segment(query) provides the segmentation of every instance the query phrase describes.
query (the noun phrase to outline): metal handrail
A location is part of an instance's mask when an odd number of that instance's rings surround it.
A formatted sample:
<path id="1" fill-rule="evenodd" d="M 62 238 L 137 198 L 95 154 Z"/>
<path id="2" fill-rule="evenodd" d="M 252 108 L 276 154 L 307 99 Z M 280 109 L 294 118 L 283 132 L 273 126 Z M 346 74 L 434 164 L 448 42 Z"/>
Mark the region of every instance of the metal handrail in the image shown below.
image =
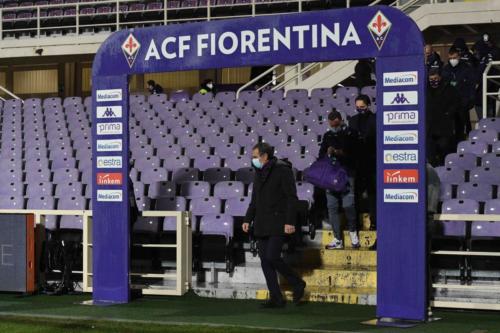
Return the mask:
<path id="1" fill-rule="evenodd" d="M 21 98 L 10 91 L 2 86 L 0 86 L 0 90 L 4 92 L 15 99 L 21 100 L 22 103 L 24 103 L 24 100 L 22 99 Z M 0 96 L 0 100 L 5 101 L 5 99 L 1 97 Z"/>
<path id="2" fill-rule="evenodd" d="M 500 86 L 500 82 L 495 79 L 500 79 L 500 75 L 491 75 L 489 74 L 492 68 L 500 69 L 500 61 L 492 61 L 488 63 L 483 73 L 482 82 L 483 91 L 482 102 L 482 106 L 483 118 L 487 118 L 487 110 L 488 98 L 492 98 L 500 102 L 500 89 L 495 92 L 488 92 L 488 81 L 496 84 L 498 89 Z M 495 112 L 496 115 L 496 109 Z"/>

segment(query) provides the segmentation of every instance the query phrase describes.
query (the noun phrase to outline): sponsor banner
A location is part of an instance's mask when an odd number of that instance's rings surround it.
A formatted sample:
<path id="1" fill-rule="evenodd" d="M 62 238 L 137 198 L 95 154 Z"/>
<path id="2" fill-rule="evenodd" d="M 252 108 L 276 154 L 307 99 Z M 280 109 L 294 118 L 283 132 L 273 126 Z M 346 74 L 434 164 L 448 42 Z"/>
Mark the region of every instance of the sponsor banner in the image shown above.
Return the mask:
<path id="1" fill-rule="evenodd" d="M 123 148 L 122 141 L 122 139 L 111 139 L 109 140 L 97 140 L 96 145 L 98 153 L 99 152 L 121 152 Z"/>
<path id="2" fill-rule="evenodd" d="M 122 166 L 122 157 L 120 156 L 98 156 L 97 159 L 97 168 L 103 169 L 110 168 L 121 168 Z"/>
<path id="3" fill-rule="evenodd" d="M 123 195 L 122 190 L 97 190 L 97 201 L 102 202 L 122 202 L 123 200 Z"/>
<path id="4" fill-rule="evenodd" d="M 97 90 L 96 93 L 96 101 L 99 102 L 120 101 L 122 101 L 123 98 L 122 89 L 107 89 L 105 90 Z"/>
<path id="5" fill-rule="evenodd" d="M 96 109 L 97 118 L 100 119 L 121 118 L 122 116 L 122 106 L 98 106 Z"/>
<path id="6" fill-rule="evenodd" d="M 384 183 L 389 184 L 413 184 L 418 183 L 419 179 L 419 174 L 417 169 L 385 169 L 384 172 Z"/>
<path id="7" fill-rule="evenodd" d="M 121 122 L 115 122 L 113 123 L 98 123 L 96 124 L 97 128 L 97 135 L 119 135 L 123 134 L 123 126 Z"/>
<path id="8" fill-rule="evenodd" d="M 122 185 L 122 173 L 97 173 L 96 180 L 97 185 Z"/>
<path id="9" fill-rule="evenodd" d="M 418 162 L 418 150 L 384 150 L 384 163 L 387 164 L 417 164 Z"/>
<path id="10" fill-rule="evenodd" d="M 409 110 L 407 111 L 384 111 L 383 114 L 384 121 L 384 125 L 416 125 L 419 123 L 418 110 Z"/>
<path id="11" fill-rule="evenodd" d="M 395 91 L 393 92 L 383 92 L 383 106 L 391 106 L 418 105 L 418 91 Z"/>
<path id="12" fill-rule="evenodd" d="M 409 71 L 407 72 L 393 72 L 383 73 L 383 86 L 403 86 L 418 85 L 418 71 Z"/>
<path id="13" fill-rule="evenodd" d="M 419 201 L 418 193 L 418 189 L 384 189 L 384 202 L 389 203 L 418 203 Z"/>
<path id="14" fill-rule="evenodd" d="M 407 144 L 418 144 L 418 131 L 416 130 L 408 130 L 406 131 L 384 131 L 384 144 L 392 144 L 396 145 Z"/>

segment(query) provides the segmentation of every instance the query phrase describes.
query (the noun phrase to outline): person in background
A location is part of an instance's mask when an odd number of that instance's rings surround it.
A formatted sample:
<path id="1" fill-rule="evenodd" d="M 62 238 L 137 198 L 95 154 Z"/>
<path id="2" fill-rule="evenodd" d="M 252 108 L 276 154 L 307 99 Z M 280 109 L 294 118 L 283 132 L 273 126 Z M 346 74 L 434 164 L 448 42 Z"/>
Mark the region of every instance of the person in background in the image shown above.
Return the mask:
<path id="1" fill-rule="evenodd" d="M 357 114 L 349 119 L 349 125 L 354 134 L 356 141 L 354 175 L 355 206 L 358 214 L 364 211 L 362 204 L 364 198 L 368 198 L 368 210 L 370 215 L 371 225 L 371 229 L 375 229 L 376 223 L 376 116 L 370 109 L 371 103 L 370 98 L 366 95 L 359 95 L 355 100 Z"/>
<path id="2" fill-rule="evenodd" d="M 426 44 L 424 48 L 426 65 L 428 72 L 432 69 L 441 69 L 443 65 L 443 63 L 438 53 L 434 51 L 432 45 L 430 44 Z"/>
<path id="3" fill-rule="evenodd" d="M 455 120 L 456 126 L 456 143 L 463 141 L 471 130 L 471 126 L 469 110 L 474 106 L 475 98 L 476 76 L 472 67 L 466 62 L 461 60 L 460 50 L 452 46 L 449 51 L 449 56 L 448 63 L 443 67 L 442 74 L 442 79 L 448 84 L 456 88 L 459 94 L 461 104 Z"/>
<path id="4" fill-rule="evenodd" d="M 334 110 L 328 114 L 328 120 L 330 128 L 323 136 L 319 153 L 319 158 L 323 158 L 327 156 L 334 161 L 340 164 L 348 173 L 350 177 L 349 183 L 353 184 L 353 151 L 355 139 L 352 130 L 344 124 L 340 112 Z M 349 185 L 347 189 L 344 193 L 326 191 L 326 195 L 328 212 L 328 220 L 333 229 L 334 237 L 331 243 L 326 245 L 326 249 L 343 249 L 343 237 L 340 222 L 339 208 L 342 207 L 346 216 L 352 247 L 356 249 L 360 247 L 359 239 L 357 233 L 357 219 L 353 189 Z"/>
<path id="5" fill-rule="evenodd" d="M 438 69 L 433 69 L 429 72 L 426 104 L 427 149 L 428 160 L 431 165 L 436 167 L 444 165 L 444 161 L 447 154 L 454 152 L 455 148 L 455 122 L 456 114 L 460 109 L 460 97 L 457 90 L 447 82 L 443 81 Z"/>
<path id="6" fill-rule="evenodd" d="M 203 95 L 209 93 L 213 93 L 211 94 L 215 95 L 215 90 L 214 83 L 212 79 L 206 79 L 202 84 L 199 91 L 199 94 Z"/>
<path id="7" fill-rule="evenodd" d="M 257 246 L 262 268 L 270 296 L 270 300 L 262 304 L 262 308 L 281 308 L 285 306 L 285 301 L 281 292 L 278 280 L 277 273 L 285 277 L 289 284 L 293 289 L 293 302 L 298 305 L 304 295 L 306 284 L 284 261 L 281 254 L 286 235 L 295 233 L 297 196 L 295 181 L 291 165 L 283 160 L 278 160 L 274 155 L 274 148 L 266 143 L 258 143 L 252 149 L 252 163 L 256 170 L 253 185 L 252 198 L 246 213 L 242 227 L 244 232 L 249 232 L 250 224 L 253 223 L 254 236 L 257 240 Z"/>
<path id="8" fill-rule="evenodd" d="M 456 38 L 452 46 L 453 47 L 457 50 L 460 56 L 460 60 L 464 63 L 465 63 L 473 67 L 475 67 L 477 64 L 476 60 L 473 56 L 465 42 L 464 38 Z"/>
<path id="9" fill-rule="evenodd" d="M 147 80 L 147 88 L 150 94 L 154 95 L 155 94 L 160 94 L 164 93 L 164 89 L 158 84 L 153 80 L 149 80 L 148 82 Z"/>

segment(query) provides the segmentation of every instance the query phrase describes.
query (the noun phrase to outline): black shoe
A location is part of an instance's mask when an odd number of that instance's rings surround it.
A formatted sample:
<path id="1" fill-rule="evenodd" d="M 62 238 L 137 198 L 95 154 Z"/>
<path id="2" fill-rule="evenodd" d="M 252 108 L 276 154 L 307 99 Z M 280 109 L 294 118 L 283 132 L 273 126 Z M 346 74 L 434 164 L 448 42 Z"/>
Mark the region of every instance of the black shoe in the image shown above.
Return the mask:
<path id="1" fill-rule="evenodd" d="M 278 302 L 278 301 L 269 300 L 265 302 L 260 304 L 260 308 L 263 309 L 269 309 L 280 308 L 284 308 L 286 304 L 286 301 L 283 300 Z"/>
<path id="2" fill-rule="evenodd" d="M 305 293 L 306 283 L 305 281 L 302 281 L 299 286 L 294 289 L 293 294 L 293 303 L 296 305 L 300 304 L 301 301 L 304 296 Z"/>

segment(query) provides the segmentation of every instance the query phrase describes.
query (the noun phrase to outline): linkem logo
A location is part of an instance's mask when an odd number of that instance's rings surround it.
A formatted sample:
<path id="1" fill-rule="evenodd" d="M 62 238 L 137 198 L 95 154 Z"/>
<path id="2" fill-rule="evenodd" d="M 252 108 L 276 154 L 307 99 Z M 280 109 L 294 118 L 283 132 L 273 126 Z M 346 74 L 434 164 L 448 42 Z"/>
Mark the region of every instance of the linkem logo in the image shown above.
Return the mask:
<path id="1" fill-rule="evenodd" d="M 416 130 L 408 130 L 406 131 L 384 131 L 384 144 L 392 144 L 396 145 L 401 144 L 418 144 L 418 131 Z"/>
<path id="2" fill-rule="evenodd" d="M 122 202 L 123 200 L 123 195 L 122 190 L 97 190 L 97 201 L 102 202 Z"/>
<path id="3" fill-rule="evenodd" d="M 383 92 L 383 106 L 393 106 L 414 105 L 418 104 L 418 91 L 395 91 L 393 92 Z"/>
<path id="4" fill-rule="evenodd" d="M 99 152 L 121 152 L 123 148 L 122 141 L 122 139 L 112 139 L 110 140 L 97 140 L 96 145 L 98 153 Z"/>
<path id="5" fill-rule="evenodd" d="M 114 123 L 100 123 L 96 124 L 97 128 L 97 135 L 121 135 L 123 132 L 123 127 L 121 122 L 116 122 Z"/>
<path id="6" fill-rule="evenodd" d="M 419 201 L 418 189 L 384 189 L 384 202 L 389 203 L 418 203 Z"/>
<path id="7" fill-rule="evenodd" d="M 97 107 L 96 110 L 97 118 L 99 119 L 120 118 L 122 117 L 122 106 L 106 106 L 102 107 Z"/>
<path id="8" fill-rule="evenodd" d="M 96 101 L 99 102 L 120 101 L 122 101 L 123 98 L 122 89 L 107 89 L 105 90 L 97 90 L 96 93 Z"/>
<path id="9" fill-rule="evenodd" d="M 98 156 L 97 159 L 96 163 L 97 168 L 103 169 L 116 168 L 121 168 L 122 166 L 122 157 L 120 156 Z"/>
<path id="10" fill-rule="evenodd" d="M 122 174 L 120 173 L 97 173 L 96 180 L 97 185 L 122 185 Z"/>
<path id="11" fill-rule="evenodd" d="M 384 153 L 384 164 L 414 164 L 418 163 L 418 150 L 384 150 L 383 155 Z"/>
<path id="12" fill-rule="evenodd" d="M 384 172 L 384 183 L 389 184 L 401 184 L 418 183 L 419 179 L 419 174 L 417 169 L 385 169 Z"/>
<path id="13" fill-rule="evenodd" d="M 391 72 L 383 73 L 383 86 L 401 86 L 418 85 L 418 71 L 409 71 L 407 72 Z"/>
<path id="14" fill-rule="evenodd" d="M 414 110 L 409 111 L 384 111 L 383 115 L 383 119 L 384 125 L 417 125 L 419 121 L 418 115 L 418 111 Z"/>

